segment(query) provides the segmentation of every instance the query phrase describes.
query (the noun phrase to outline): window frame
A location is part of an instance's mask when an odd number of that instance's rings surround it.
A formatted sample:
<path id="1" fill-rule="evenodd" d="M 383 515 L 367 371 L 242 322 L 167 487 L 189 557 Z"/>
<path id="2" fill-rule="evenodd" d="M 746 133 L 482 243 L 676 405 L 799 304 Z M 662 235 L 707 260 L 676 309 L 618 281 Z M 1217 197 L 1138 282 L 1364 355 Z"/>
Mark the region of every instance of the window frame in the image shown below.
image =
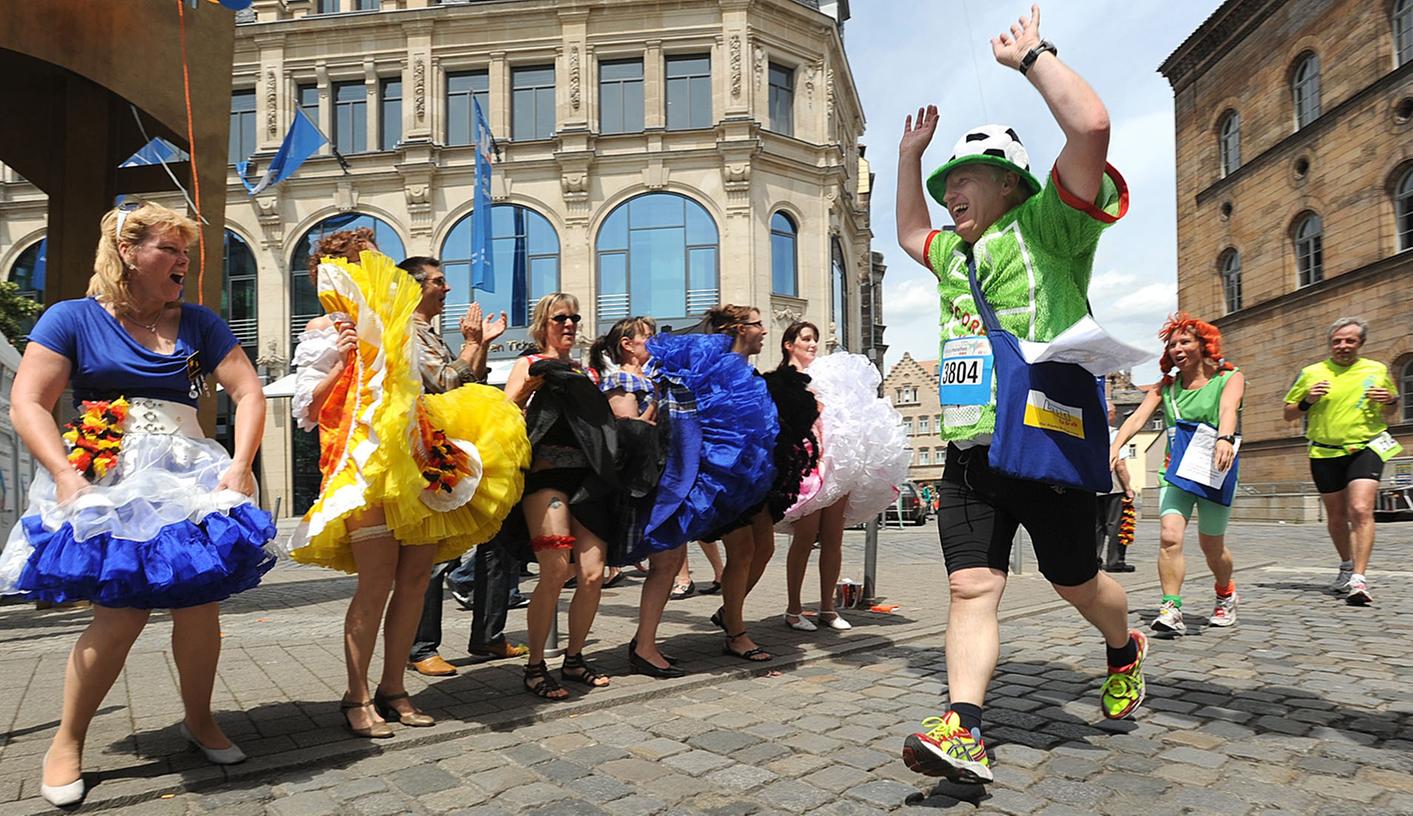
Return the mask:
<path id="1" fill-rule="evenodd" d="M 259 298 L 259 267 L 258 258 L 246 238 L 226 227 L 223 238 L 222 289 L 219 313 L 238 339 L 241 347 L 253 362 L 258 354 Z M 231 320 L 230 307 L 233 298 L 233 287 L 235 283 L 251 286 L 251 316 L 238 320 Z M 249 271 L 238 274 L 231 273 L 232 243 L 239 245 L 249 258 Z"/>
<path id="2" fill-rule="evenodd" d="M 1243 304 L 1240 252 L 1234 248 L 1229 248 L 1219 256 L 1218 269 L 1222 287 L 1224 305 L 1227 314 L 1242 310 Z"/>
<path id="3" fill-rule="evenodd" d="M 1405 359 L 1398 378 L 1399 398 L 1401 400 L 1400 417 L 1403 424 L 1413 423 L 1413 355 L 1408 355 Z"/>
<path id="4" fill-rule="evenodd" d="M 1413 251 L 1413 163 L 1402 167 L 1402 174 L 1395 177 L 1395 183 L 1392 188 L 1392 194 L 1395 218 L 1395 235 L 1397 252 Z M 1411 6 L 1413 6 L 1413 0 L 1409 0 Z"/>
<path id="5" fill-rule="evenodd" d="M 675 54 L 664 56 L 663 90 L 664 108 L 664 125 L 667 130 L 675 131 L 711 128 L 714 123 L 714 102 L 712 84 L 712 57 L 710 52 Z M 685 73 L 678 76 L 673 75 L 673 65 L 685 65 L 690 62 L 705 62 L 705 72 Z M 677 102 L 686 102 L 686 107 L 674 107 L 674 96 Z M 674 111 L 678 112 L 678 123 L 674 125 Z M 681 96 L 682 92 L 686 94 L 685 100 Z M 697 114 L 701 114 L 699 123 Z"/>
<path id="6" fill-rule="evenodd" d="M 838 349 L 849 350 L 849 273 L 842 243 L 837 236 L 831 239 L 831 251 L 830 316 Z"/>
<path id="7" fill-rule="evenodd" d="M 1319 214 L 1312 212 L 1306 212 L 1297 219 L 1292 232 L 1293 237 L 1297 269 L 1297 288 L 1304 288 L 1320 282 L 1324 279 L 1323 270 L 1323 221 Z M 1307 227 L 1313 224 L 1313 232 L 1307 233 Z"/>
<path id="8" fill-rule="evenodd" d="M 599 224 L 594 235 L 595 317 L 601 326 L 623 317 L 640 314 L 652 316 L 660 322 L 693 321 L 719 300 L 721 288 L 721 226 L 708 208 L 694 198 L 672 191 L 650 191 L 637 194 L 617 203 Z M 634 247 L 636 235 L 667 229 L 682 229 L 683 314 L 668 314 L 634 303 L 635 278 L 644 274 L 653 279 L 652 264 L 644 257 L 635 262 Z M 651 197 L 671 197 L 680 200 L 684 209 L 681 225 L 663 223 L 634 226 L 632 205 Z M 693 287 L 693 253 L 709 251 L 712 255 L 711 288 Z M 604 281 L 604 259 L 622 257 L 623 292 L 608 293 Z M 606 230 L 617 227 L 614 221 L 621 215 L 627 222 L 623 227 L 626 237 L 622 248 L 604 248 Z M 711 227 L 715 239 L 707 243 L 695 242 L 689 233 L 696 218 L 703 218 Z M 646 271 L 636 268 L 647 263 Z"/>
<path id="9" fill-rule="evenodd" d="M 600 134 L 609 135 L 640 133 L 645 129 L 646 111 L 645 80 L 645 60 L 641 56 L 598 61 L 598 117 Z M 627 65 L 637 65 L 639 75 L 633 78 L 605 80 L 604 69 Z M 611 95 L 617 95 L 620 115 L 611 130 L 606 114 L 607 101 Z M 634 115 L 630 115 L 630 88 L 633 84 L 637 86 L 637 102 Z"/>
<path id="10" fill-rule="evenodd" d="M 248 160 L 255 151 L 258 141 L 256 122 L 258 104 L 256 91 L 252 89 L 240 89 L 232 92 L 231 117 L 228 145 L 228 163 L 232 165 Z M 236 98 L 248 99 L 249 110 L 236 110 Z M 247 147 L 245 136 L 248 132 L 250 139 Z"/>
<path id="11" fill-rule="evenodd" d="M 445 76 L 445 88 L 443 102 L 446 107 L 446 119 L 443 137 L 445 146 L 466 146 L 474 144 L 475 136 L 475 118 L 473 100 L 482 102 L 481 108 L 488 121 L 491 114 L 489 104 L 490 92 L 489 69 L 467 69 L 469 70 L 448 71 Z M 454 139 L 453 127 L 458 123 L 452 115 L 453 97 L 464 97 L 466 105 L 466 136 L 464 141 Z M 456 81 L 463 79 L 468 80 L 468 89 L 464 91 L 453 91 L 452 86 Z M 483 91 L 477 88 L 482 84 L 486 87 Z"/>
<path id="12" fill-rule="evenodd" d="M 1390 13 L 1391 33 L 1393 37 L 1394 58 L 1395 68 L 1400 67 L 1409 62 L 1413 62 L 1413 0 L 1394 0 Z"/>
<path id="13" fill-rule="evenodd" d="M 510 129 L 512 141 L 536 141 L 554 138 L 557 124 L 556 95 L 557 72 L 553 63 L 512 66 L 510 71 L 511 77 L 511 116 Z M 519 112 L 521 101 L 527 93 L 532 101 L 533 122 L 528 125 L 529 132 L 522 130 L 525 126 Z M 550 78 L 548 83 L 530 81 L 527 77 L 533 72 L 547 72 Z M 548 114 L 548 131 L 543 130 L 541 118 Z M 547 104 L 548 110 L 540 109 Z"/>
<path id="14" fill-rule="evenodd" d="M 378 146 L 381 151 L 395 151 L 402 140 L 402 107 L 404 99 L 401 76 L 379 78 L 378 87 L 379 123 Z M 394 122 L 396 135 L 389 143 L 389 122 Z M 389 87 L 396 85 L 396 98 L 389 97 Z M 395 105 L 395 115 L 388 115 Z"/>
<path id="15" fill-rule="evenodd" d="M 1295 127 L 1297 131 L 1310 125 L 1321 116 L 1321 68 L 1318 55 L 1312 51 L 1305 51 L 1298 57 L 1292 70 L 1290 83 Z"/>
<path id="16" fill-rule="evenodd" d="M 558 290 L 563 277 L 563 242 L 558 230 L 547 215 L 531 207 L 515 203 L 492 204 L 492 223 L 491 256 L 496 257 L 498 245 L 503 242 L 525 242 L 523 258 L 512 257 L 512 269 L 505 277 L 510 286 L 511 301 L 506 311 L 508 318 L 508 330 L 498 344 L 510 350 L 509 357 L 520 351 L 516 344 L 528 341 L 530 315 L 537 298 Z M 456 328 L 471 303 L 480 301 L 471 285 L 470 268 L 470 228 L 474 214 L 473 210 L 465 213 L 454 221 L 439 242 L 440 259 L 452 292 L 442 314 L 442 333 L 454 350 L 459 352 L 462 338 Z M 555 284 L 545 292 L 534 286 L 535 262 L 553 259 L 555 266 Z M 524 232 L 512 231 L 509 235 L 496 233 L 497 211 L 504 212 L 510 210 L 513 217 L 517 212 L 526 214 L 523 224 Z M 531 229 L 547 228 L 554 242 L 554 251 L 538 252 L 530 245 Z M 468 227 L 464 258 L 451 243 L 463 225 Z M 497 288 L 501 282 L 499 270 L 501 265 L 497 264 Z M 516 309 L 517 292 L 523 308 Z M 465 266 L 465 278 L 461 278 L 461 266 Z M 496 350 L 495 357 L 508 356 Z M 532 223 L 529 216 L 539 220 Z"/>
<path id="17" fill-rule="evenodd" d="M 1235 110 L 1229 110 L 1224 114 L 1219 123 L 1218 130 L 1218 140 L 1220 175 L 1224 178 L 1236 172 L 1241 166 L 1240 143 L 1240 119 L 1239 112 Z"/>
<path id="18" fill-rule="evenodd" d="M 342 155 L 352 155 L 368 152 L 368 98 L 366 82 L 362 79 L 339 82 L 332 82 L 330 86 L 330 97 L 333 108 L 331 120 L 330 139 L 335 149 Z M 348 118 L 347 126 L 351 131 L 348 141 L 344 140 L 342 120 L 346 110 Z M 341 99 L 340 94 L 347 90 L 357 98 Z M 358 143 L 361 134 L 361 145 Z"/>
<path id="19" fill-rule="evenodd" d="M 792 137 L 795 135 L 794 118 L 796 76 L 797 72 L 796 67 L 771 61 L 767 67 L 767 106 L 769 129 L 773 132 Z M 777 75 L 783 75 L 787 81 L 784 85 L 777 82 Z"/>
<path id="20" fill-rule="evenodd" d="M 799 228 L 794 216 L 783 210 L 776 210 L 770 215 L 769 226 L 771 251 L 772 293 L 790 297 L 799 297 Z M 782 288 L 779 268 L 780 258 L 778 251 L 784 242 L 789 242 L 790 266 L 787 286 Z M 783 219 L 789 230 L 782 230 L 777 228 L 777 219 Z"/>

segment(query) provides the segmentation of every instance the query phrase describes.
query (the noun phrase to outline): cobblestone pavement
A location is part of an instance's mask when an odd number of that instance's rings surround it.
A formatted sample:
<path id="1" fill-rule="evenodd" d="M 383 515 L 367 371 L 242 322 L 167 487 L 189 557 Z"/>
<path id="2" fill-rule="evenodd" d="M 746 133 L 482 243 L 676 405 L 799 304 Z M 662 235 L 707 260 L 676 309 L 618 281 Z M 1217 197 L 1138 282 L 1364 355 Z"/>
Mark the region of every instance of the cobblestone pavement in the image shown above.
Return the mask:
<path id="1" fill-rule="evenodd" d="M 612 687 L 548 705 L 519 691 L 519 664 L 468 665 L 463 648 L 467 615 L 448 608 L 446 656 L 465 668 L 458 677 L 409 684 L 418 704 L 443 721 L 376 744 L 346 737 L 335 705 L 343 678 L 339 633 L 351 579 L 305 568 L 281 565 L 264 585 L 229 602 L 216 704 L 223 727 L 253 758 L 228 770 L 207 766 L 175 733 L 180 709 L 165 640 L 170 626 L 156 615 L 94 723 L 85 760 L 92 792 L 84 809 L 129 814 L 540 814 L 868 814 L 924 808 L 987 813 L 1209 813 L 1413 813 L 1413 687 L 1405 680 L 1413 655 L 1395 603 L 1413 592 L 1413 572 L 1382 572 L 1378 564 L 1407 565 L 1413 528 L 1381 524 L 1372 584 L 1379 606 L 1353 609 L 1318 591 L 1332 576 L 1332 552 L 1321 527 L 1234 524 L 1231 536 L 1244 603 L 1237 626 L 1154 643 L 1149 665 L 1149 700 L 1134 721 L 1106 722 L 1097 711 L 1103 646 L 1037 575 L 1022 571 L 1007 590 L 1002 663 L 988 701 L 988 734 L 998 781 L 985 789 L 955 786 L 910 774 L 897 757 L 901 738 L 940 708 L 945 681 L 941 636 L 945 621 L 945 583 L 933 529 L 884 532 L 880 547 L 879 593 L 902 608 L 891 614 L 855 612 L 851 633 L 804 635 L 779 625 L 783 552 L 747 607 L 758 639 L 778 655 L 770 674 L 720 655 L 720 640 L 705 620 L 717 602 L 706 596 L 670 604 L 663 636 L 693 674 L 675 682 L 616 675 Z M 54 729 L 65 655 L 87 614 L 0 607 L 0 687 L 15 691 L 0 702 L 0 809 L 15 816 L 50 810 L 37 796 L 39 759 Z M 589 652 L 607 672 L 620 675 L 638 592 L 632 581 L 608 592 Z M 1157 594 L 1152 560 L 1157 527 L 1141 523 L 1129 585 L 1136 626 L 1150 618 Z M 1194 545 L 1189 556 L 1188 610 L 1206 612 L 1208 579 Z M 849 534 L 845 575 L 858 563 L 861 534 Z M 511 612 L 511 636 L 523 632 L 523 613 Z"/>

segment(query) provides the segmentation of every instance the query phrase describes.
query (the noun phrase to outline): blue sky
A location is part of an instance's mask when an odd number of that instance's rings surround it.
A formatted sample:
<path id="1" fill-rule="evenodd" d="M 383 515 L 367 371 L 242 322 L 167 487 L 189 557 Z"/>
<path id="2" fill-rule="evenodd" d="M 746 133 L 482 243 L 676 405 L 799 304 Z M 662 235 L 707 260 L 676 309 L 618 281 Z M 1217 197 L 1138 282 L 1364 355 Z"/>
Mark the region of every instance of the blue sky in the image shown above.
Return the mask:
<path id="1" fill-rule="evenodd" d="M 932 275 L 904 254 L 896 242 L 894 214 L 897 145 L 905 117 L 927 103 L 938 104 L 942 120 L 924 161 L 925 171 L 942 163 L 962 131 L 993 121 L 1014 126 L 1028 149 L 1033 172 L 1042 177 L 1063 145 L 1063 136 L 1040 97 L 1024 78 L 994 61 L 988 40 L 1030 10 L 1027 2 L 984 0 L 855 0 L 845 31 L 846 47 L 868 123 L 864 139 L 876 178 L 872 202 L 873 249 L 884 253 L 888 266 L 884 295 L 889 366 L 906 351 L 919 360 L 937 357 L 937 301 Z M 1129 182 L 1131 211 L 1101 238 L 1089 297 L 1098 320 L 1117 337 L 1152 350 L 1156 359 L 1134 371 L 1136 381 L 1151 382 L 1157 378 L 1156 354 L 1161 350 L 1155 335 L 1165 316 L 1176 308 L 1176 251 L 1173 92 L 1156 67 L 1220 5 L 1220 0 L 1050 0 L 1041 4 L 1041 35 L 1058 46 L 1061 58 L 1090 82 L 1107 105 L 1112 123 L 1110 161 Z M 951 222 L 941 207 L 932 203 L 933 226 Z"/>

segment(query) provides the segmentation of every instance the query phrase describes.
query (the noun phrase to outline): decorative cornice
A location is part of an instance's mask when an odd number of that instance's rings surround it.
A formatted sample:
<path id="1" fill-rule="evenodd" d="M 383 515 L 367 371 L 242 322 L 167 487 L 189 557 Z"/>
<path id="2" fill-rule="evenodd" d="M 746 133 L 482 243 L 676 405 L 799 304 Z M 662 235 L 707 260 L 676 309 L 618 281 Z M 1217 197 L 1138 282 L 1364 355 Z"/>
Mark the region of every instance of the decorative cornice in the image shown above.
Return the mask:
<path id="1" fill-rule="evenodd" d="M 1204 72 L 1208 65 L 1229 53 L 1235 44 L 1249 35 L 1286 0 L 1227 0 L 1160 65 L 1159 70 L 1169 81 L 1175 92 L 1181 90 Z"/>

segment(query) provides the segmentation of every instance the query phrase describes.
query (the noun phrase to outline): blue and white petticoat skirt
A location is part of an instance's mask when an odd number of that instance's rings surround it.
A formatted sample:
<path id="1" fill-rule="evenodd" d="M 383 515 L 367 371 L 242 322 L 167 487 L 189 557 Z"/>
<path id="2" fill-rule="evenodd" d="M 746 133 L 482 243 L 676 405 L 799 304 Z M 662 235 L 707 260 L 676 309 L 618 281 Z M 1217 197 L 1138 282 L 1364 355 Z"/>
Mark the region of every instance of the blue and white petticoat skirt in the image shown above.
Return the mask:
<path id="1" fill-rule="evenodd" d="M 53 477 L 43 468 L 37 472 L 29 492 L 29 504 L 0 555 L 0 594 L 15 594 L 56 603 L 85 599 L 106 607 L 150 609 L 190 607 L 221 600 L 257 585 L 276 560 L 264 548 L 277 534 L 271 516 L 240 491 L 215 489 L 232 460 L 220 443 L 202 436 L 195 409 L 176 402 L 135 398 L 125 422 L 117 469 L 66 504 L 56 503 Z"/>

